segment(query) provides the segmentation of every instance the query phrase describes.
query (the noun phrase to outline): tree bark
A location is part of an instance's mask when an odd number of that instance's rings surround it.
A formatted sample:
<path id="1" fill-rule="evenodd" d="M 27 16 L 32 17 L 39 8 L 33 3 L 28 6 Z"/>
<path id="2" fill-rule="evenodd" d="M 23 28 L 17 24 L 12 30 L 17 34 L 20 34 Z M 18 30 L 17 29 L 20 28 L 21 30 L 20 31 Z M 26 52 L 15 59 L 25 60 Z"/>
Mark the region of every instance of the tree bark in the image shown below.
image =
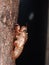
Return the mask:
<path id="1" fill-rule="evenodd" d="M 14 34 L 13 36 L 14 32 L 14 30 L 13 32 L 15 22 L 17 22 L 18 13 L 19 5 L 19 0 L 0 0 L 0 65 L 15 65 L 15 60 L 13 60 L 11 56 L 11 52 L 13 48 L 13 42 Z"/>

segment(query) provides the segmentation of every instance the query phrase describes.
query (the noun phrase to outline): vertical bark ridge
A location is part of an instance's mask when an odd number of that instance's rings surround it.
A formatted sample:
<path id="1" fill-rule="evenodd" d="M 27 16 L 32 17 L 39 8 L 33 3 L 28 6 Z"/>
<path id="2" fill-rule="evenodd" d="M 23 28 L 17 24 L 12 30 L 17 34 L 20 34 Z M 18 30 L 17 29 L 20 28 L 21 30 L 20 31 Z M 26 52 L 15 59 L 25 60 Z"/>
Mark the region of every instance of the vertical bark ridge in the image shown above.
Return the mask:
<path id="1" fill-rule="evenodd" d="M 13 39 L 14 35 L 13 34 L 14 32 L 13 31 L 14 23 L 17 22 L 18 12 L 19 4 L 19 0 L 0 0 L 0 65 L 15 65 L 15 59 L 14 61 L 11 57 L 11 52 L 13 48 L 13 44 L 11 43 L 13 43 Z"/>

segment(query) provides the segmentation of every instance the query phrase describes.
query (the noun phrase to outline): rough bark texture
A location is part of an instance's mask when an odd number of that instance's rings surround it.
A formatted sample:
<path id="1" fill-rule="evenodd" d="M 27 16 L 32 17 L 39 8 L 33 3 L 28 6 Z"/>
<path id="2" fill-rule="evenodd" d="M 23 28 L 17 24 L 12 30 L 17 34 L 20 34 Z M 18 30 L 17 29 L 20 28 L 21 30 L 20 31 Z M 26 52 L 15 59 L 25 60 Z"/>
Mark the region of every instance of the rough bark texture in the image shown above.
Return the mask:
<path id="1" fill-rule="evenodd" d="M 19 0 L 0 0 L 0 65 L 15 65 L 15 59 L 14 61 L 11 57 L 11 52 L 13 48 L 13 40 L 14 34 L 13 36 L 14 31 L 13 33 L 14 23 L 17 22 L 18 12 L 19 7 L 18 9 L 19 5 Z"/>

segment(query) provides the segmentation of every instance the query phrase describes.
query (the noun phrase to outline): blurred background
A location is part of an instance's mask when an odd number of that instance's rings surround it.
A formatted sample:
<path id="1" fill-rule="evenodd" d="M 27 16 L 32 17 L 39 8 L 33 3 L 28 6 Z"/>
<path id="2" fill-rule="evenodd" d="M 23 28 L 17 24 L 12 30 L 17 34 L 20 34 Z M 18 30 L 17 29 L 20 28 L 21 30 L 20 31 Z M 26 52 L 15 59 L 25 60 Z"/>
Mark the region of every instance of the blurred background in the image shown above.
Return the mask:
<path id="1" fill-rule="evenodd" d="M 16 61 L 17 65 L 28 65 L 26 64 L 31 65 L 49 65 L 49 28 L 48 30 L 49 26 L 48 23 L 49 25 L 48 20 L 48 1 L 46 0 L 20 0 L 19 12 L 18 23 L 22 26 L 23 25 L 27 25 L 28 29 L 28 40 L 25 45 L 24 48 L 23 52 L 22 53 L 18 59 Z"/>
<path id="2" fill-rule="evenodd" d="M 49 65 L 49 0 L 48 2 L 48 25 L 47 36 L 47 42 L 46 53 L 46 65 Z"/>

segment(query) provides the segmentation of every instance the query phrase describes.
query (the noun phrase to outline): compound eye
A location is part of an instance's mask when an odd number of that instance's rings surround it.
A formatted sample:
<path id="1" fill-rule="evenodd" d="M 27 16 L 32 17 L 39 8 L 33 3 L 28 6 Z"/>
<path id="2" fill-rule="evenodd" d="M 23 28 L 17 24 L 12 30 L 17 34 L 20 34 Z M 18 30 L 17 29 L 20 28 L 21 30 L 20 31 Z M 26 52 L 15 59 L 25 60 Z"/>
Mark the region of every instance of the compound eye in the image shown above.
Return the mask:
<path id="1" fill-rule="evenodd" d="M 20 29 L 20 25 L 16 24 L 15 27 L 15 31 L 19 31 Z"/>
<path id="2" fill-rule="evenodd" d="M 21 29 L 21 31 L 27 32 L 27 27 L 26 26 L 22 26 Z"/>

